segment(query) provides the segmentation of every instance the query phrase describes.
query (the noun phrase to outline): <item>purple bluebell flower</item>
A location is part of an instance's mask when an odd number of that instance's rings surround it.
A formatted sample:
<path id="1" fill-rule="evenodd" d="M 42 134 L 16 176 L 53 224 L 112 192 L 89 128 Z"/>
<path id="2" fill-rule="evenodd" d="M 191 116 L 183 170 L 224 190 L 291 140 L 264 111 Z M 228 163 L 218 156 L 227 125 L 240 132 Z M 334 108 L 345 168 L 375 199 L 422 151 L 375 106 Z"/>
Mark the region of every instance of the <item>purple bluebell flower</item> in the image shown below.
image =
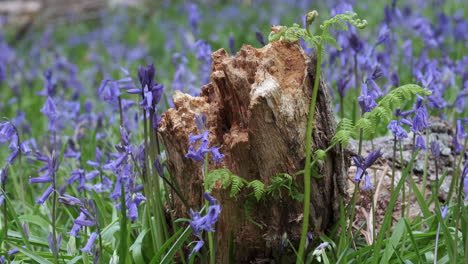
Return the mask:
<path id="1" fill-rule="evenodd" d="M 198 253 L 201 248 L 203 247 L 204 243 L 204 241 L 200 240 L 198 241 L 194 241 L 191 243 L 193 243 L 197 242 L 196 243 L 194 247 L 188 257 L 190 259 L 193 254 Z"/>
<path id="2" fill-rule="evenodd" d="M 199 67 L 200 85 L 204 85 L 208 83 L 209 83 L 209 79 L 211 71 L 211 63 L 212 61 L 211 56 L 212 50 L 210 45 L 204 40 L 199 40 L 194 43 L 193 47 L 195 51 L 195 56 L 201 63 Z"/>
<path id="3" fill-rule="evenodd" d="M 20 252 L 18 249 L 14 249 L 9 251 L 8 251 L 7 255 L 8 253 L 8 256 L 11 256 Z"/>
<path id="4" fill-rule="evenodd" d="M 82 206 L 84 205 L 82 201 L 79 199 L 73 196 L 67 194 L 63 194 L 63 195 L 59 197 L 59 202 L 60 202 L 67 205 L 74 206 Z"/>
<path id="5" fill-rule="evenodd" d="M 57 235 L 56 242 L 57 243 L 54 248 L 53 239 L 53 234 L 54 233 L 50 232 L 48 237 L 48 241 L 50 249 L 52 253 L 57 252 L 60 250 L 60 247 L 62 239 L 62 235 L 61 233 Z"/>
<path id="6" fill-rule="evenodd" d="M 439 158 L 441 153 L 440 147 L 440 143 L 439 145 L 438 141 L 432 141 L 430 145 L 432 155 L 436 158 Z"/>
<path id="7" fill-rule="evenodd" d="M 109 80 L 102 80 L 100 86 L 98 90 L 98 94 L 102 100 L 109 102 L 116 102 L 117 98 L 121 95 L 121 93 L 117 82 Z"/>
<path id="8" fill-rule="evenodd" d="M 371 183 L 370 177 L 368 173 L 366 172 L 365 176 L 364 177 L 364 186 L 362 188 L 363 191 L 373 190 L 374 188 Z"/>
<path id="9" fill-rule="evenodd" d="M 0 170 L 0 180 L 2 185 L 6 185 L 7 179 L 8 179 L 9 171 L 9 164 L 6 164 L 4 168 Z"/>
<path id="10" fill-rule="evenodd" d="M 0 144 L 5 143 L 11 140 L 14 135 L 16 134 L 16 130 L 12 124 L 11 122 L 2 122 L 4 123 L 0 123 Z"/>
<path id="11" fill-rule="evenodd" d="M 52 193 L 54 191 L 53 187 L 48 187 L 41 197 L 37 199 L 36 198 L 36 203 L 39 204 L 43 204 Z"/>
<path id="12" fill-rule="evenodd" d="M 464 126 L 462 122 L 463 121 L 462 119 L 458 119 L 456 123 L 456 136 L 461 139 L 462 139 L 466 138 L 467 134 L 466 134 Z"/>
<path id="13" fill-rule="evenodd" d="M 57 108 L 52 98 L 49 96 L 46 101 L 43 107 L 40 111 L 42 113 L 47 116 L 48 120 L 48 130 L 53 132 L 56 131 L 57 131 L 57 127 L 56 120 L 58 115 L 57 114 Z"/>
<path id="14" fill-rule="evenodd" d="M 199 9 L 196 3 L 189 3 L 187 6 L 188 19 L 192 32 L 195 36 L 198 36 L 199 34 L 199 30 L 198 26 L 201 20 L 201 17 Z"/>
<path id="15" fill-rule="evenodd" d="M 415 116 L 414 114 L 411 130 L 416 133 L 421 132 L 422 132 L 428 128 L 431 124 L 429 121 L 429 116 L 426 108 L 424 104 L 423 103 L 423 98 L 419 97 L 418 98 L 415 105 Z"/>
<path id="16" fill-rule="evenodd" d="M 408 137 L 408 134 L 405 129 L 402 128 L 397 120 L 391 120 L 390 124 L 387 127 L 393 134 L 397 139 L 397 140 L 401 141 Z"/>
<path id="17" fill-rule="evenodd" d="M 374 46 L 377 46 L 383 44 L 390 38 L 391 34 L 391 33 L 387 24 L 383 24 L 380 29 L 380 30 L 378 34 L 378 39 Z"/>
<path id="18" fill-rule="evenodd" d="M 93 232 L 90 236 L 87 242 L 87 243 L 84 248 L 81 248 L 81 251 L 86 252 L 90 254 L 92 254 L 91 251 L 94 245 L 96 239 L 98 235 L 97 232 Z"/>
<path id="19" fill-rule="evenodd" d="M 77 237 L 79 232 L 80 232 L 82 226 L 79 224 L 78 224 L 74 222 L 78 220 L 78 222 L 86 219 L 86 215 L 82 212 L 80 212 L 80 214 L 74 221 L 73 227 L 72 228 L 70 232 L 67 232 L 72 236 L 73 236 Z"/>
<path id="20" fill-rule="evenodd" d="M 229 38 L 229 46 L 231 54 L 232 55 L 234 55 L 236 52 L 235 43 L 235 39 L 233 35 L 232 34 Z"/>
<path id="21" fill-rule="evenodd" d="M 53 178 L 48 176 L 40 176 L 42 177 L 30 178 L 29 181 L 30 184 L 35 183 L 45 183 L 52 182 L 53 180 Z"/>
<path id="22" fill-rule="evenodd" d="M 444 220 L 447 216 L 448 212 L 448 205 L 446 205 L 442 207 L 441 210 L 441 215 Z"/>
<path id="23" fill-rule="evenodd" d="M 373 165 L 377 159 L 383 155 L 383 153 L 379 151 L 373 151 L 368 155 L 366 159 L 364 159 L 361 155 L 353 157 L 353 160 L 357 168 L 357 172 L 354 179 L 356 183 L 360 183 L 361 179 L 364 175 L 369 167 Z"/>
<path id="24" fill-rule="evenodd" d="M 213 197 L 205 193 L 205 198 L 210 202 L 210 206 L 208 208 L 208 213 L 202 217 L 199 212 L 196 212 L 190 209 L 191 218 L 190 225 L 195 235 L 200 236 L 203 230 L 211 232 L 215 232 L 213 225 L 218 221 L 219 215 L 221 211 L 221 207 Z"/>
<path id="25" fill-rule="evenodd" d="M 262 33 L 258 31 L 255 32 L 255 33 L 257 41 L 263 46 L 267 45 L 266 44 L 264 37 Z"/>
<path id="26" fill-rule="evenodd" d="M 362 113 L 370 112 L 371 110 L 377 106 L 377 104 L 374 97 L 370 94 L 368 94 L 368 88 L 365 82 L 362 85 L 362 91 L 361 96 L 358 97 L 358 102 L 361 108 Z"/>
<path id="27" fill-rule="evenodd" d="M 364 47 L 364 43 L 361 41 L 356 33 L 350 33 L 349 36 L 348 40 L 349 44 L 349 47 L 353 50 L 355 54 L 359 54 L 363 49 Z"/>
<path id="28" fill-rule="evenodd" d="M 426 146 L 424 138 L 422 135 L 419 135 L 416 140 L 415 149 L 420 150 L 425 150 L 427 149 Z"/>
<path id="29" fill-rule="evenodd" d="M 330 245 L 329 244 L 328 242 L 324 242 L 320 244 L 316 249 L 317 250 L 321 250 L 326 248 Z"/>

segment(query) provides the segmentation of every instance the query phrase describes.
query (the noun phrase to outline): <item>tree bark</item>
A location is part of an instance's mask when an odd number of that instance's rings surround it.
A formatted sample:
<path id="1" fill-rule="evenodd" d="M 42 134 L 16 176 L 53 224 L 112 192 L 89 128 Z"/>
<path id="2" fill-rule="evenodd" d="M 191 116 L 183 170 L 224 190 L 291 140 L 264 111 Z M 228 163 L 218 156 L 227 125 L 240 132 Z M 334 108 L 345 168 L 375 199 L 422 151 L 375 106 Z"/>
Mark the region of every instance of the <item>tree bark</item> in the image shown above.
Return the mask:
<path id="1" fill-rule="evenodd" d="M 179 185 L 190 206 L 195 209 L 202 208 L 204 187 L 203 183 L 202 164 L 183 157 L 187 153 L 189 133 L 199 134 L 194 119 L 197 114 L 205 114 L 210 135 L 210 146 L 218 146 L 225 157 L 220 165 L 210 160 L 209 169 L 225 168 L 248 181 L 259 180 L 268 186 L 271 178 L 281 173 L 292 175 L 299 186 L 299 190 L 303 193 L 303 177 L 293 175 L 304 168 L 306 127 L 315 73 L 315 58 L 307 56 L 298 44 L 278 41 L 259 49 L 246 45 L 232 58 L 222 49 L 213 53 L 211 83 L 202 87 L 202 92 L 198 98 L 177 91 L 173 97 L 175 107 L 163 114 L 159 129 L 166 149 L 168 169 Z M 289 239 L 296 247 L 300 236 L 303 206 L 301 201 L 294 200 L 286 194 L 280 199 L 270 199 L 256 203 L 250 212 L 252 219 L 264 227 L 261 228 L 246 219 L 244 207 L 248 190 L 243 191 L 235 198 L 229 197 L 229 191 L 222 188 L 221 183 L 216 183 L 212 195 L 219 200 L 222 209 L 220 219 L 216 227 L 217 263 L 229 263 L 229 252 L 231 233 L 233 237 L 235 263 L 259 262 L 274 260 L 280 263 L 290 263 L 295 257 L 285 239 Z M 346 180 L 345 175 L 350 162 L 347 156 L 339 147 L 329 152 L 320 169 L 321 179 L 312 179 L 310 232 L 317 235 L 330 228 L 338 217 L 340 200 L 344 193 Z M 318 94 L 313 134 L 313 149 L 327 149 L 337 125 L 329 101 L 328 89 L 322 77 Z M 179 199 L 174 194 L 174 212 L 177 217 L 188 217 L 188 212 Z"/>

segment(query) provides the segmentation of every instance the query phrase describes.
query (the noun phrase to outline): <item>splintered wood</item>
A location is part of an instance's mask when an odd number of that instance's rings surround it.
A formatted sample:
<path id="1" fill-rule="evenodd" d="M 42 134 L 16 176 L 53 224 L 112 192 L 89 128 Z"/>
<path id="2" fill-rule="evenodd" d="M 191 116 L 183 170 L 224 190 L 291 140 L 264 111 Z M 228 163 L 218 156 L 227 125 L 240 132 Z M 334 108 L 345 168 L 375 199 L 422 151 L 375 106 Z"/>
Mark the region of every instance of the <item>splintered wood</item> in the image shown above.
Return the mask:
<path id="1" fill-rule="evenodd" d="M 303 191 L 303 178 L 294 174 L 304 168 L 306 127 L 315 69 L 315 59 L 308 57 L 297 43 L 274 42 L 260 49 L 246 45 L 232 58 L 222 48 L 211 55 L 213 59 L 211 82 L 203 87 L 199 98 L 176 91 L 173 99 L 175 107 L 163 114 L 159 129 L 166 149 L 168 167 L 173 178 L 177 181 L 188 204 L 195 210 L 200 209 L 204 203 L 203 196 L 204 188 L 203 184 L 202 163 L 185 158 L 189 145 L 187 135 L 199 133 L 194 119 L 197 114 L 206 114 L 209 133 L 210 147 L 215 146 L 226 156 L 219 165 L 209 160 L 209 169 L 225 168 L 248 181 L 259 180 L 268 186 L 271 178 L 280 173 L 287 173 L 293 176 L 299 185 L 299 191 Z M 280 200 L 270 199 L 256 203 L 250 211 L 250 218 L 264 227 L 259 227 L 247 219 L 244 208 L 246 197 L 250 190 L 245 189 L 235 198 L 229 197 L 229 191 L 222 188 L 221 183 L 216 183 L 212 195 L 219 200 L 222 210 L 219 222 L 216 227 L 217 263 L 228 263 L 230 239 L 232 233 L 235 259 L 237 263 L 255 262 L 269 260 L 288 261 L 284 241 L 284 233 L 290 241 L 298 241 L 302 220 L 303 203 L 284 195 Z M 323 178 L 312 180 L 310 231 L 315 234 L 321 233 L 331 226 L 338 216 L 338 202 L 345 189 L 346 173 L 349 162 L 345 153 L 337 148 L 329 152 L 320 171 Z M 335 131 L 336 125 L 329 101 L 328 89 L 322 79 L 319 89 L 313 135 L 313 149 L 327 148 Z M 172 194 L 175 215 L 179 217 L 189 217 L 189 213 L 177 196 Z"/>

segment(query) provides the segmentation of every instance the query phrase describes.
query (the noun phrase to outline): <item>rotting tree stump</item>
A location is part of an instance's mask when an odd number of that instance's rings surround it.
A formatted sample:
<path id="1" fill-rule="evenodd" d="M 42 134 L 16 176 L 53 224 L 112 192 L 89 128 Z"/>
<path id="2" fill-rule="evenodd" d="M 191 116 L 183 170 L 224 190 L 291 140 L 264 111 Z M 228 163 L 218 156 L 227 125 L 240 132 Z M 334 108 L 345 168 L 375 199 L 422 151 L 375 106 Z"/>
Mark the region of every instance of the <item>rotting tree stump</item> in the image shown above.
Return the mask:
<path id="1" fill-rule="evenodd" d="M 177 91 L 173 98 L 175 107 L 163 114 L 159 130 L 166 149 L 168 169 L 179 185 L 190 206 L 196 210 L 204 205 L 203 194 L 204 190 L 201 163 L 185 158 L 188 146 L 188 133 L 199 133 L 194 120 L 195 116 L 204 113 L 207 117 L 207 127 L 210 132 L 210 146 L 218 146 L 225 157 L 220 165 L 210 160 L 209 169 L 227 168 L 235 174 L 249 181 L 257 179 L 269 186 L 271 178 L 280 173 L 292 174 L 299 186 L 299 190 L 303 192 L 303 177 L 293 175 L 304 168 L 306 127 L 315 73 L 315 59 L 308 56 L 297 43 L 283 42 L 273 42 L 259 49 L 246 45 L 232 58 L 223 49 L 213 52 L 211 83 L 202 87 L 202 92 L 198 98 Z M 243 191 L 236 199 L 229 196 L 229 190 L 223 189 L 219 182 L 213 189 L 213 196 L 219 200 L 222 209 L 219 222 L 216 227 L 217 263 L 228 263 L 231 233 L 234 241 L 234 255 L 236 263 L 262 262 L 275 259 L 277 263 L 289 263 L 295 256 L 284 243 L 283 234 L 297 246 L 299 238 L 303 215 L 302 203 L 285 195 L 279 200 L 274 199 L 257 202 L 251 212 L 252 219 L 265 226 L 261 229 L 246 219 L 244 209 L 247 191 Z M 314 235 L 322 233 L 336 221 L 339 211 L 339 201 L 344 193 L 345 177 L 349 163 L 347 155 L 338 147 L 328 153 L 320 172 L 323 178 L 312 179 L 310 229 Z M 335 118 L 330 106 L 328 90 L 325 82 L 321 80 L 317 101 L 313 135 L 313 149 L 327 149 L 336 128 Z M 176 195 L 172 195 L 175 214 L 179 217 L 188 217 L 188 212 Z"/>

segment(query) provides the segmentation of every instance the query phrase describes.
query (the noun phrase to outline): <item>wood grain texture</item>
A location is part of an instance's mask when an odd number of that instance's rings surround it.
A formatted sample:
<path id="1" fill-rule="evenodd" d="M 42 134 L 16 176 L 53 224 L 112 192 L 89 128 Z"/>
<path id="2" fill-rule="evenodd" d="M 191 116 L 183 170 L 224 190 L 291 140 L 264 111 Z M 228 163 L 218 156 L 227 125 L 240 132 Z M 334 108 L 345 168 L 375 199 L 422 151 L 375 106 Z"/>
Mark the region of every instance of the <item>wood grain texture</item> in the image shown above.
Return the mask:
<path id="1" fill-rule="evenodd" d="M 232 58 L 222 49 L 213 53 L 211 83 L 203 87 L 199 98 L 178 92 L 174 96 L 174 107 L 163 114 L 159 129 L 166 149 L 167 161 L 170 172 L 177 180 L 190 206 L 197 210 L 203 205 L 203 177 L 201 169 L 202 164 L 185 158 L 188 147 L 188 133 L 198 133 L 194 119 L 197 114 L 205 113 L 207 117 L 207 126 L 210 132 L 210 146 L 220 147 L 220 152 L 226 155 L 220 165 L 210 161 L 209 169 L 226 168 L 249 181 L 256 179 L 269 186 L 271 178 L 280 173 L 294 174 L 304 168 L 306 127 L 315 69 L 314 58 L 308 57 L 297 43 L 275 42 L 259 49 L 246 45 Z M 222 207 L 220 220 L 216 228 L 217 236 L 217 263 L 228 263 L 229 234 L 234 233 L 236 263 L 257 262 L 274 259 L 283 263 L 291 261 L 283 257 L 288 249 L 281 244 L 283 233 L 292 241 L 299 241 L 302 216 L 302 203 L 285 196 L 279 200 L 268 200 L 257 203 L 251 211 L 252 218 L 265 227 L 261 229 L 247 220 L 244 213 L 244 207 L 247 191 L 242 191 L 237 198 L 229 198 L 229 191 L 222 189 L 219 182 L 212 193 L 219 201 Z M 344 192 L 345 176 L 350 161 L 344 152 L 337 148 L 329 152 L 321 169 L 322 179 L 312 179 L 311 232 L 318 234 L 330 227 L 337 218 L 339 200 Z M 314 149 L 328 147 L 337 127 L 330 105 L 327 85 L 322 80 L 317 100 L 313 137 Z M 174 194 L 175 214 L 179 217 L 188 217 L 188 212 Z M 295 177 L 302 193 L 303 177 Z"/>

